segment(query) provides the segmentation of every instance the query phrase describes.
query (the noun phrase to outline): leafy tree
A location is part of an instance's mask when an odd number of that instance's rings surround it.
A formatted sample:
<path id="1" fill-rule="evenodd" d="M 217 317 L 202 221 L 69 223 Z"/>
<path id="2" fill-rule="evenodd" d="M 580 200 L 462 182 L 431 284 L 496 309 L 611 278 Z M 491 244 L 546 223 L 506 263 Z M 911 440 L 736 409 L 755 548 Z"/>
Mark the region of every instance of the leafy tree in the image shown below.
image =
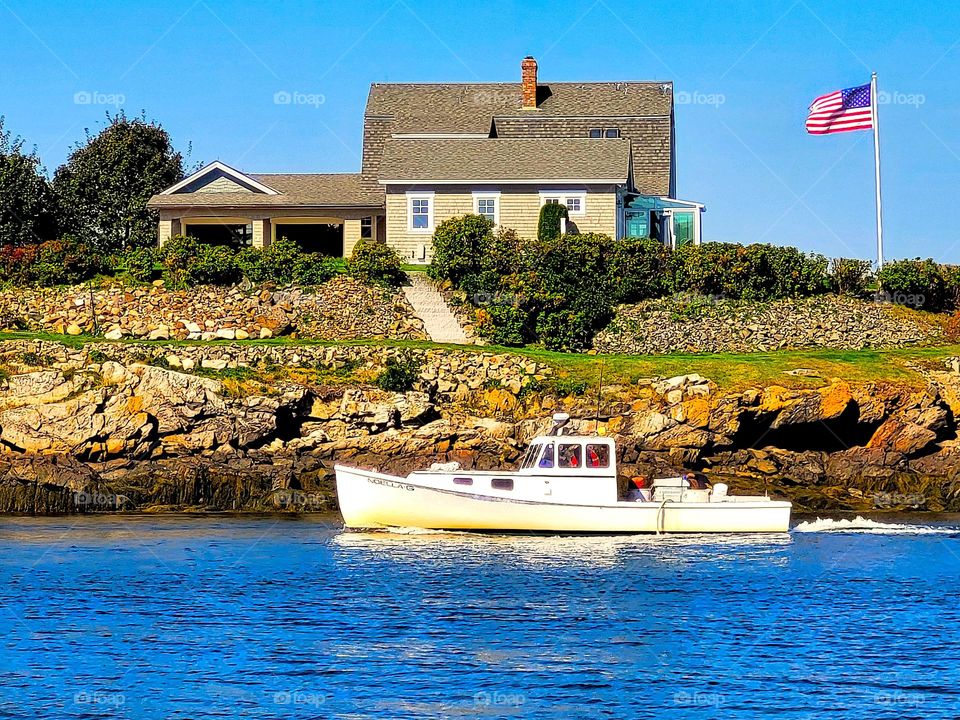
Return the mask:
<path id="1" fill-rule="evenodd" d="M 96 136 L 87 131 L 86 142 L 77 145 L 66 162 L 55 174 L 53 188 L 61 207 L 66 227 L 75 234 L 88 239 L 101 250 L 107 252 L 152 245 L 156 238 L 157 214 L 147 209 L 146 204 L 150 197 L 180 180 L 184 175 L 183 156 L 173 148 L 169 134 L 155 121 L 148 122 L 142 117 L 129 119 L 122 113 L 112 117 L 108 116 L 109 124 Z"/>
<path id="2" fill-rule="evenodd" d="M 568 217 L 568 210 L 566 206 L 558 203 L 547 203 L 541 207 L 538 225 L 538 240 L 543 242 L 557 239 L 561 234 L 561 219 Z"/>
<path id="3" fill-rule="evenodd" d="M 38 156 L 35 151 L 25 152 L 23 148 L 23 140 L 4 128 L 4 119 L 0 115 L 0 245 L 19 247 L 37 244 L 56 236 L 56 224 L 51 192 Z"/>

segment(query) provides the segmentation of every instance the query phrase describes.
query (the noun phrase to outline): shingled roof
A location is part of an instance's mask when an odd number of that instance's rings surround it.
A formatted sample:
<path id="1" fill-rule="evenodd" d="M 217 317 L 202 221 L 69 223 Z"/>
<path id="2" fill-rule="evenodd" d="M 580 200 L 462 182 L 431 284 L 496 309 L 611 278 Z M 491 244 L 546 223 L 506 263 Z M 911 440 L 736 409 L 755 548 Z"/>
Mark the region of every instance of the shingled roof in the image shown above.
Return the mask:
<path id="1" fill-rule="evenodd" d="M 362 185 L 360 173 L 337 173 L 333 174 L 250 174 L 246 175 L 278 193 L 273 195 L 260 192 L 190 192 L 154 195 L 148 203 L 149 208 L 182 207 L 283 207 L 288 206 L 305 207 L 378 207 L 384 204 L 384 193 L 378 189 L 370 189 Z"/>
<path id="2" fill-rule="evenodd" d="M 467 182 L 544 181 L 573 183 L 596 182 L 625 183 L 630 173 L 630 143 L 625 140 L 597 140 L 574 138 L 448 139 L 406 139 L 394 138 L 386 141 L 380 168 L 381 183 L 402 182 Z"/>
<path id="3" fill-rule="evenodd" d="M 639 191 L 655 195 L 669 195 L 672 190 L 673 138 L 673 85 L 668 82 L 573 82 L 537 84 L 537 108 L 523 109 L 521 83 L 376 83 L 371 86 L 366 109 L 364 141 L 364 178 L 368 186 L 385 177 L 380 166 L 381 154 L 389 138 L 400 135 L 461 134 L 507 138 L 588 138 L 590 128 L 615 128 L 632 143 L 634 183 Z"/>
<path id="4" fill-rule="evenodd" d="M 517 83 L 475 83 L 455 84 L 375 83 L 371 85 L 366 110 L 367 116 L 391 116 L 394 122 L 390 130 L 394 133 L 490 133 L 492 120 L 498 117 L 645 117 L 670 116 L 672 111 L 672 84 L 643 82 L 595 83 L 542 83 L 537 87 L 538 104 L 536 110 L 524 110 L 521 106 L 521 85 Z"/>

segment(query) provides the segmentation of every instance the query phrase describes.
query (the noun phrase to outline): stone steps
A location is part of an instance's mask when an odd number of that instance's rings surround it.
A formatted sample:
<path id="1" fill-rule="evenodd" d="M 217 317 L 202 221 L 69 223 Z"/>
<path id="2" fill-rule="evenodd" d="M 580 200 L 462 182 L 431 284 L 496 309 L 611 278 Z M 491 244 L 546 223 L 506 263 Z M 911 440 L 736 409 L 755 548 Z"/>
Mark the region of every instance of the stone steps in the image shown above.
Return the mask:
<path id="1" fill-rule="evenodd" d="M 423 322 L 426 330 L 432 341 L 440 343 L 468 344 L 469 340 L 457 319 L 450 310 L 443 296 L 433 285 L 427 276 L 420 272 L 408 272 L 409 284 L 402 288 L 404 295 L 416 314 Z"/>

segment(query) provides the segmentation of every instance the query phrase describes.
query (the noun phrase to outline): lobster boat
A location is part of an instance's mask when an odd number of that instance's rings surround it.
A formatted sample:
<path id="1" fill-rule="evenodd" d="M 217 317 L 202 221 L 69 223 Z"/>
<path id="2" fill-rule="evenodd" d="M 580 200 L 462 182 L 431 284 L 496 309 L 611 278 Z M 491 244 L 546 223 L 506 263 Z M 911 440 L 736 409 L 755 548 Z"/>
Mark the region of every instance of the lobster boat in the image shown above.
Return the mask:
<path id="1" fill-rule="evenodd" d="M 788 531 L 792 504 L 762 496 L 731 496 L 725 483 L 701 484 L 691 475 L 654 479 L 650 483 L 636 477 L 625 490 L 618 480 L 615 440 L 605 436 L 566 434 L 569 416 L 558 413 L 548 434 L 534 438 L 516 470 L 497 471 L 464 471 L 455 463 L 433 465 L 430 469 L 412 472 L 404 477 L 341 465 L 335 467 L 338 500 L 346 528 L 359 529 L 417 528 L 436 530 L 560 533 L 782 533 Z"/>

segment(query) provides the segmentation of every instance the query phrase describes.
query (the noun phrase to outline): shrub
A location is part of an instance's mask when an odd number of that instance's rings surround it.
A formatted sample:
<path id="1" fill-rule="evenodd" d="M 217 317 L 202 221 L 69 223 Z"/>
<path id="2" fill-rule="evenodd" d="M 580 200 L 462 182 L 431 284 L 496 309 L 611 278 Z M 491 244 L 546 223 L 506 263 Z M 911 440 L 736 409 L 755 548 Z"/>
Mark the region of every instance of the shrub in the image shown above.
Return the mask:
<path id="1" fill-rule="evenodd" d="M 406 392 L 412 390 L 419 375 L 418 364 L 409 353 L 404 353 L 396 357 L 392 356 L 388 358 L 384 369 L 375 380 L 376 385 L 383 390 L 393 392 Z"/>
<path id="2" fill-rule="evenodd" d="M 163 244 L 158 253 L 159 259 L 165 270 L 186 272 L 199 252 L 200 244 L 197 239 L 189 236 L 177 235 L 169 239 Z"/>
<path id="3" fill-rule="evenodd" d="M 65 236 L 59 240 L 47 241 L 37 246 L 33 257 L 28 257 L 31 253 L 21 254 L 21 261 L 29 261 L 29 265 L 15 272 L 23 283 L 30 283 L 45 287 L 77 283 L 91 278 L 103 270 L 104 263 L 101 254 L 85 243 L 80 242 L 71 236 Z"/>
<path id="4" fill-rule="evenodd" d="M 830 276 L 834 291 L 840 294 L 859 297 L 865 294 L 872 275 L 871 263 L 865 260 L 837 258 L 830 263 Z"/>
<path id="5" fill-rule="evenodd" d="M 659 297 L 665 294 L 669 288 L 667 273 L 669 265 L 669 251 L 661 241 L 648 238 L 628 238 L 614 242 L 610 262 L 610 273 L 617 281 L 613 289 L 615 303 L 624 303 Z"/>
<path id="6" fill-rule="evenodd" d="M 339 259 L 317 253 L 309 253 L 301 256 L 295 261 L 293 269 L 293 281 L 300 285 L 306 286 L 323 284 L 335 276 L 341 269 L 342 263 Z"/>
<path id="7" fill-rule="evenodd" d="M 156 251 L 151 248 L 134 248 L 122 254 L 118 259 L 113 270 L 124 273 L 138 282 L 150 282 L 153 278 L 157 255 Z"/>
<path id="8" fill-rule="evenodd" d="M 237 283 L 241 276 L 235 253 L 231 248 L 224 246 L 200 245 L 197 254 L 188 265 L 186 272 L 187 282 L 192 285 L 208 284 L 213 285 L 227 285 Z"/>
<path id="9" fill-rule="evenodd" d="M 886 264 L 877 276 L 880 286 L 881 297 L 898 304 L 903 304 L 935 312 L 945 309 L 948 297 L 947 285 L 942 268 L 930 259 L 924 260 L 918 259 L 897 261 Z"/>
<path id="10" fill-rule="evenodd" d="M 365 282 L 383 284 L 396 287 L 402 284 L 404 277 L 399 256 L 393 248 L 373 240 L 361 240 L 355 246 L 348 265 L 349 272 L 355 277 Z"/>
<path id="11" fill-rule="evenodd" d="M 560 237 L 562 229 L 561 226 L 561 219 L 568 217 L 568 210 L 566 206 L 558 203 L 547 203 L 541 207 L 538 224 L 538 240 L 542 242 L 555 240 Z"/>
<path id="12" fill-rule="evenodd" d="M 483 216 L 470 214 L 447 219 L 438 226 L 434 233 L 432 242 L 433 254 L 429 273 L 434 279 L 449 280 L 458 288 L 464 279 L 475 274 L 482 269 L 482 258 L 492 238 L 493 222 Z"/>
<path id="13" fill-rule="evenodd" d="M 284 237 L 275 241 L 264 249 L 254 248 L 247 248 L 238 253 L 237 263 L 243 275 L 253 283 L 273 282 L 282 286 L 293 282 L 295 266 L 303 254 L 298 244 Z"/>
<path id="14" fill-rule="evenodd" d="M 826 292 L 830 287 L 826 258 L 820 255 L 803 253 L 795 248 L 758 244 L 744 246 L 727 243 L 705 243 L 699 246 L 689 245 L 681 247 L 670 256 L 669 271 L 673 292 L 693 292 L 709 296 L 756 300 L 806 296 Z"/>

